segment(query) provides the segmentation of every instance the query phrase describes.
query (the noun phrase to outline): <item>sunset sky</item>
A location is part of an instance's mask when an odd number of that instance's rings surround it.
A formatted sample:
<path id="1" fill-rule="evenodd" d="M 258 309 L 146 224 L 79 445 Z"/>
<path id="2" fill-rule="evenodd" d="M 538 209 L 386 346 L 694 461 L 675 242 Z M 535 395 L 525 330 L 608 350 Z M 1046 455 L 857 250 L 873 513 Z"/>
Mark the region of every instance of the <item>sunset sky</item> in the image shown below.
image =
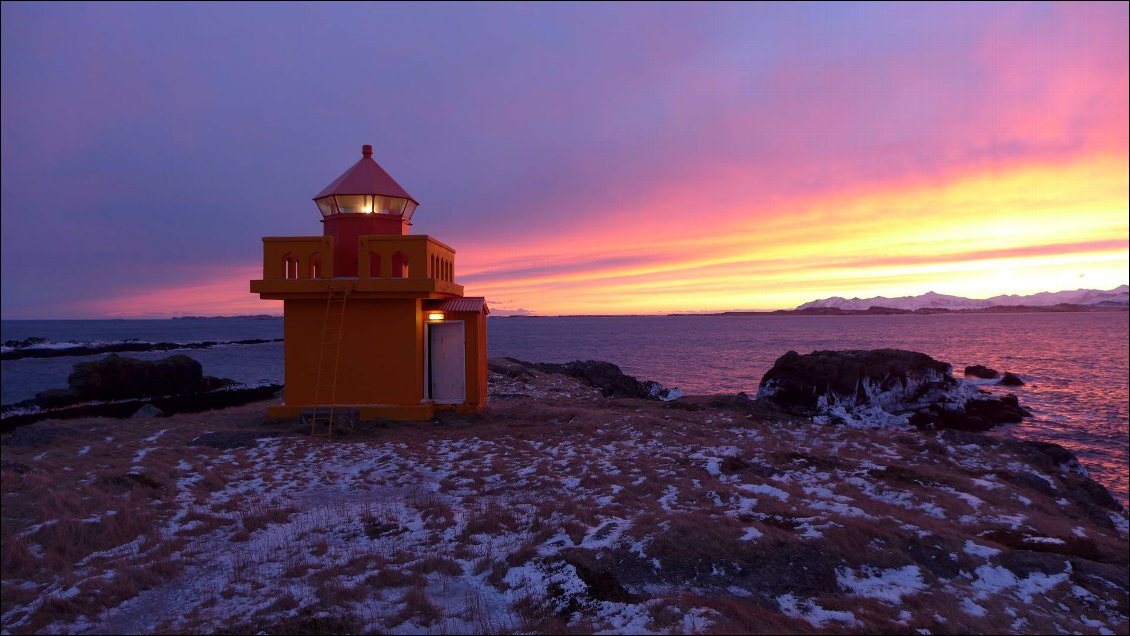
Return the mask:
<path id="1" fill-rule="evenodd" d="M 320 235 L 320 215 L 310 198 L 358 159 L 361 144 L 374 144 L 374 158 L 421 203 L 412 233 L 431 235 L 456 248 L 456 278 L 469 295 L 486 296 L 494 313 L 641 313 L 790 308 L 816 298 L 914 295 L 932 291 L 978 298 L 1080 288 L 1109 289 L 1128 282 L 1130 267 L 1130 16 L 1123 2 L 1094 4 L 420 4 L 2 4 L 2 318 L 78 318 L 281 313 L 281 305 L 248 293 L 248 280 L 261 277 L 261 236 Z"/>

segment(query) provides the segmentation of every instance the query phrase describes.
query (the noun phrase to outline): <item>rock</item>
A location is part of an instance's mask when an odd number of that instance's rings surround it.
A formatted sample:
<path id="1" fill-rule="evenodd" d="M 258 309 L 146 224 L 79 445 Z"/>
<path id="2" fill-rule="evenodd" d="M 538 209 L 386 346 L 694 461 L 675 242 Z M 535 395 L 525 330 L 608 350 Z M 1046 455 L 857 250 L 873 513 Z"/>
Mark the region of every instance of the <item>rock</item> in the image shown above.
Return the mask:
<path id="1" fill-rule="evenodd" d="M 1017 376 L 1010 372 L 1006 372 L 998 384 L 1004 386 L 1022 386 L 1026 383 Z"/>
<path id="2" fill-rule="evenodd" d="M 964 375 L 985 379 L 992 379 L 996 378 L 1000 375 L 997 370 L 981 365 L 974 365 L 970 366 L 966 366 L 964 370 Z"/>
<path id="3" fill-rule="evenodd" d="M 185 355 L 175 355 L 161 360 L 145 361 L 111 354 L 100 360 L 76 364 L 68 379 L 69 386 L 88 400 L 109 400 L 191 393 L 197 391 L 203 378 L 202 367 L 199 362 Z"/>
<path id="4" fill-rule="evenodd" d="M 1021 422 L 1022 418 L 1032 416 L 1029 411 L 1020 406 L 1016 396 L 1008 395 L 998 398 L 992 397 L 985 394 L 978 394 L 966 400 L 960 409 L 944 408 L 940 405 L 930 405 L 926 408 L 915 412 L 910 419 L 910 424 L 920 429 L 948 429 L 973 432 L 984 432 L 1000 424 Z"/>
<path id="5" fill-rule="evenodd" d="M 667 408 L 691 411 L 699 411 L 707 409 L 720 409 L 739 412 L 747 414 L 756 413 L 780 412 L 767 401 L 758 401 L 751 399 L 744 391 L 736 394 L 721 394 L 681 396 L 676 399 L 668 400 Z"/>
<path id="6" fill-rule="evenodd" d="M 19 348 L 25 348 L 48 343 L 48 339 L 40 337 L 30 337 L 23 340 L 7 340 L 2 343 L 4 347 L 16 349 Z"/>
<path id="7" fill-rule="evenodd" d="M 231 379 L 210 376 L 203 376 L 195 392 L 206 392 L 229 388 L 239 384 Z"/>
<path id="8" fill-rule="evenodd" d="M 639 602 L 637 598 L 625 590 L 613 573 L 606 569 L 600 569 L 591 558 L 577 558 L 587 554 L 577 551 L 571 559 L 566 559 L 565 563 L 573 566 L 579 579 L 586 585 L 589 597 L 594 600 L 627 603 Z"/>
<path id="9" fill-rule="evenodd" d="M 1049 470 L 1056 470 L 1064 474 L 1074 473 L 1084 477 L 1089 477 L 1088 473 L 1078 460 L 1077 456 L 1071 451 L 1060 445 L 1048 442 L 1034 441 L 1022 441 L 1021 445 L 1035 461 L 1037 465 Z"/>
<path id="10" fill-rule="evenodd" d="M 939 546 L 917 541 L 909 542 L 905 549 L 910 558 L 917 564 L 925 568 L 940 578 L 951 579 L 959 575 L 961 570 L 958 560 L 952 557 L 950 551 Z"/>
<path id="11" fill-rule="evenodd" d="M 44 409 L 49 409 L 56 408 L 84 401 L 83 395 L 79 392 L 73 389 L 49 389 L 36 394 L 32 402 L 37 406 Z"/>
<path id="12" fill-rule="evenodd" d="M 1042 544 L 1031 545 L 1022 543 L 1018 545 L 1010 545 L 1013 549 L 1006 553 L 1002 559 L 1003 565 L 1019 578 L 1025 578 L 1033 574 L 1051 576 L 1070 570 L 1067 557 L 1050 548 L 1059 547 L 1054 545 Z M 998 538 L 989 536 L 990 540 L 1002 543 Z M 1041 548 L 1037 551 L 1030 549 L 1033 547 Z"/>
<path id="13" fill-rule="evenodd" d="M 833 402 L 848 408 L 877 402 L 893 402 L 916 398 L 932 390 L 945 390 L 956 386 L 957 382 L 950 374 L 950 366 L 921 353 L 894 349 L 818 351 L 803 356 L 792 350 L 780 357 L 763 377 L 759 386 L 758 399 L 767 399 L 788 411 L 814 416 Z"/>
<path id="14" fill-rule="evenodd" d="M 36 395 L 35 403 L 43 409 L 57 408 L 82 402 L 107 401 L 195 394 L 229 387 L 236 384 L 231 380 L 203 375 L 201 364 L 192 358 L 184 355 L 175 355 L 160 360 L 146 361 L 111 354 L 99 360 L 77 363 L 68 378 L 68 388 L 47 390 Z"/>
<path id="15" fill-rule="evenodd" d="M 503 375 L 510 378 L 525 380 L 531 379 L 531 375 L 529 371 L 530 363 L 508 357 L 504 358 L 489 359 L 488 364 L 488 368 L 489 372 Z"/>
<path id="16" fill-rule="evenodd" d="M 1005 480 L 1018 485 L 1023 486 L 1050 497 L 1058 496 L 1058 492 L 1054 485 L 1047 480 L 1029 471 L 1020 471 L 1013 473 L 1003 471 L 998 474 Z"/>
<path id="17" fill-rule="evenodd" d="M 151 404 L 146 404 L 137 410 L 132 416 L 134 418 L 142 418 L 163 417 L 164 413 L 161 409 Z"/>
<path id="18" fill-rule="evenodd" d="M 804 356 L 792 351 L 782 356 L 762 379 L 758 394 L 759 400 L 769 401 L 787 412 L 810 416 L 819 423 L 837 423 L 860 428 L 913 426 L 922 429 L 951 429 L 979 432 L 1000 424 L 1017 422 L 1030 414 L 1020 406 L 1015 396 L 996 398 L 980 392 L 973 384 L 957 381 L 952 375 L 950 366 L 922 353 L 893 349 L 874 350 L 818 351 Z"/>
<path id="19" fill-rule="evenodd" d="M 578 379 L 595 388 L 599 389 L 605 397 L 624 397 L 642 399 L 661 399 L 667 395 L 667 390 L 655 382 L 647 381 L 641 382 L 634 377 L 624 374 L 618 366 L 608 362 L 588 360 L 589 361 L 575 361 L 562 364 L 540 363 L 530 363 L 529 366 L 540 371 L 548 373 L 561 373 Z"/>
<path id="20" fill-rule="evenodd" d="M 966 402 L 964 412 L 965 417 L 976 417 L 999 423 L 1016 423 L 1021 422 L 1023 417 L 1031 416 L 1031 413 L 1019 405 L 1018 400 L 1015 395 L 1008 395 L 994 399 L 974 399 Z"/>

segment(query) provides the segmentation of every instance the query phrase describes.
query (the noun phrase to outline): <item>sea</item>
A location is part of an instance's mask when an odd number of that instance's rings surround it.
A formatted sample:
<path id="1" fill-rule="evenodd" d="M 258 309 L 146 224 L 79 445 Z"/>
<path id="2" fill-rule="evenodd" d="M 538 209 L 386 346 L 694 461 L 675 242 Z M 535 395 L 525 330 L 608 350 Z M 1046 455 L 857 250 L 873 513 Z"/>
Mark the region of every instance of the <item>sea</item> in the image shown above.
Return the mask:
<path id="1" fill-rule="evenodd" d="M 489 355 L 541 362 L 602 359 L 619 365 L 626 373 L 692 394 L 745 392 L 754 396 L 763 375 L 778 357 L 792 349 L 803 354 L 818 350 L 896 348 L 919 351 L 952 365 L 959 379 L 965 366 L 979 364 L 1020 375 L 1026 385 L 1006 388 L 982 381 L 982 388 L 993 393 L 1014 393 L 1034 415 L 1020 424 L 998 427 L 994 433 L 1056 443 L 1073 450 L 1093 476 L 1126 505 L 1128 500 L 1130 373 L 1130 337 L 1127 311 L 1110 312 L 827 316 L 783 315 L 729 315 L 528 317 L 491 317 L 488 324 Z M 110 320 L 0 321 L 0 342 L 42 338 L 36 346 L 50 348 L 130 341 L 190 343 L 213 341 L 222 344 L 202 349 L 123 353 L 140 359 L 156 359 L 182 352 L 201 361 L 205 373 L 253 385 L 283 382 L 282 318 L 261 317 L 187 318 L 160 320 Z M 32 397 L 41 390 L 64 387 L 74 363 L 104 357 L 100 355 L 13 359 L 0 361 L 0 402 L 6 405 Z M 260 344 L 224 344 L 249 339 L 277 340 Z"/>

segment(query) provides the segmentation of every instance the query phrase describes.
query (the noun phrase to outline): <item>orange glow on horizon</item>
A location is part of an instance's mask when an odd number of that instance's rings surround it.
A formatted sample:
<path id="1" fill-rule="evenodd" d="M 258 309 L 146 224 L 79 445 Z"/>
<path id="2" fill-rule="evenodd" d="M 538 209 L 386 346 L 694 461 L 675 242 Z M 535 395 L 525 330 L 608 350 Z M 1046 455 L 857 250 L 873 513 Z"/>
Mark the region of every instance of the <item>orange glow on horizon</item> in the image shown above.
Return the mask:
<path id="1" fill-rule="evenodd" d="M 925 182 L 900 183 L 815 197 L 765 202 L 754 199 L 712 211 L 689 228 L 685 211 L 703 190 L 721 191 L 733 185 L 723 180 L 673 192 L 656 192 L 646 200 L 582 222 L 565 233 L 517 237 L 501 235 L 489 244 L 468 244 L 456 236 L 437 235 L 460 250 L 455 274 L 468 295 L 485 296 L 496 313 L 523 309 L 536 314 L 618 314 L 787 309 L 818 298 L 916 295 L 930 291 L 976 298 L 1081 288 L 1109 289 L 1127 283 L 1130 170 L 1126 156 L 1104 155 L 1058 163 L 1028 163 Z M 248 280 L 262 277 L 258 263 L 215 272 L 204 282 L 145 290 L 89 303 L 83 310 L 106 317 L 152 317 L 186 315 L 281 314 L 281 303 L 264 303 L 248 292 Z"/>
<path id="2" fill-rule="evenodd" d="M 931 183 L 912 183 L 764 206 L 756 202 L 710 212 L 708 225 L 690 232 L 676 214 L 663 215 L 662 209 L 686 209 L 687 202 L 660 195 L 668 204 L 649 202 L 602 220 L 596 241 L 588 227 L 561 237 L 509 247 L 506 261 L 494 263 L 480 258 L 493 252 L 484 245 L 461 251 L 460 278 L 472 293 L 486 295 L 499 309 L 526 309 L 539 314 L 604 313 L 651 313 L 792 308 L 807 301 L 830 296 L 904 296 L 932 291 L 977 298 L 1080 288 L 1109 289 L 1128 282 L 1128 164 L 1125 156 L 1103 156 L 1057 164 L 1023 164 Z M 660 210 L 649 223 L 639 221 L 646 212 Z"/>
<path id="3" fill-rule="evenodd" d="M 103 298 L 84 304 L 80 309 L 93 315 L 105 318 L 164 318 L 190 315 L 199 316 L 282 315 L 282 301 L 263 301 L 249 293 L 249 280 L 262 277 L 261 264 L 215 271 L 208 281 L 140 290 L 112 298 Z"/>

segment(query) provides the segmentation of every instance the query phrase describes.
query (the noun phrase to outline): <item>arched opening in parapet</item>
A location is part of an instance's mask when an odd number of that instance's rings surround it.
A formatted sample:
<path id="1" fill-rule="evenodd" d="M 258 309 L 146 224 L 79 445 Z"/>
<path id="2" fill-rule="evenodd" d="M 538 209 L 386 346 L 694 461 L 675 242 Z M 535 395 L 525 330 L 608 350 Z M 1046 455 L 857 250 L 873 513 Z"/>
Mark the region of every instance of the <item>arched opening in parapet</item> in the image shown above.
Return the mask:
<path id="1" fill-rule="evenodd" d="M 289 280 L 293 280 L 298 278 L 298 260 L 292 253 L 288 252 L 282 257 L 284 272 L 284 279 Z"/>
<path id="2" fill-rule="evenodd" d="M 407 256 L 403 253 L 398 251 L 392 255 L 391 264 L 391 278 L 407 278 L 409 271 L 409 265 Z"/>
<path id="3" fill-rule="evenodd" d="M 322 272 L 321 261 L 321 256 L 320 252 L 315 252 L 309 256 L 308 263 L 309 261 L 309 278 L 314 279 L 319 278 Z"/>

